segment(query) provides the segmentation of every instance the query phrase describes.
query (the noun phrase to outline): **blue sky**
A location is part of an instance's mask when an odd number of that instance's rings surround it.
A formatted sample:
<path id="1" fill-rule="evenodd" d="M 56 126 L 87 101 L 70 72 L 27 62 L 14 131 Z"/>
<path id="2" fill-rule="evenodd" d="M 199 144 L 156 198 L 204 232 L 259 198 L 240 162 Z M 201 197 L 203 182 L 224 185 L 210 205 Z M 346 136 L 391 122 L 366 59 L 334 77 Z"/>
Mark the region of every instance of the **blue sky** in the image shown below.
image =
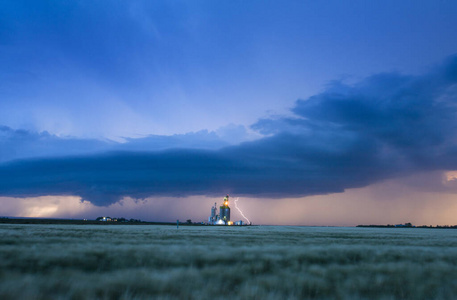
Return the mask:
<path id="1" fill-rule="evenodd" d="M 430 192 L 453 194 L 452 177 L 445 175 L 455 170 L 455 125 L 457 29 L 457 4 L 451 1 L 234 1 L 4 1 L 0 5 L 0 179 L 0 196 L 9 203 L 36 197 L 38 207 L 42 197 L 78 197 L 100 207 L 114 205 L 126 197 L 134 199 L 156 199 L 195 196 L 212 197 L 229 192 L 257 201 L 274 201 L 286 211 L 291 199 L 330 195 L 342 195 L 353 189 L 362 189 L 394 180 L 407 182 L 399 190 L 416 185 L 406 178 L 426 177 L 427 188 L 421 195 L 427 209 L 436 204 L 423 195 Z M 20 210 L 0 211 L 0 215 L 21 214 Z M 410 196 L 390 196 L 405 204 Z M 297 216 L 293 223 L 308 224 Z M 340 218 L 336 224 L 351 224 Z M 173 219 L 173 211 L 164 213 Z"/>

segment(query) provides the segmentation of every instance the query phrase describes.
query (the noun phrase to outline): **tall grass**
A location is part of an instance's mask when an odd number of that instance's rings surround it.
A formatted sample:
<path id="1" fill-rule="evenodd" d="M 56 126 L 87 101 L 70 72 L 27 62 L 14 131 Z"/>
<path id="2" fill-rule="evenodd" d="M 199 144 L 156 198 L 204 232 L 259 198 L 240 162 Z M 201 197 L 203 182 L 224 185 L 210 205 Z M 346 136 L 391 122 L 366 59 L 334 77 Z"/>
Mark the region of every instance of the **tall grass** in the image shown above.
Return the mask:
<path id="1" fill-rule="evenodd" d="M 229 298 L 250 299 L 302 299 L 306 298 L 329 299 L 453 299 L 457 293 L 457 230 L 409 229 L 347 228 L 279 227 L 270 226 L 234 227 L 201 227 L 139 226 L 16 225 L 2 224 L 0 228 L 0 299 L 140 299 L 145 298 L 168 299 L 225 299 Z"/>

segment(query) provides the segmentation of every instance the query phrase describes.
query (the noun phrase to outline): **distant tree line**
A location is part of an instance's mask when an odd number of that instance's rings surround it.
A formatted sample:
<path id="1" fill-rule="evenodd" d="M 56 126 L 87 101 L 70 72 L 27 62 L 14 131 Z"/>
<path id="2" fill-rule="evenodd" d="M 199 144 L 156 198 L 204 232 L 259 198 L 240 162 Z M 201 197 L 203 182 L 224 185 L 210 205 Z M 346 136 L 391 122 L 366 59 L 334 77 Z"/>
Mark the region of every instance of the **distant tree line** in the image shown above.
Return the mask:
<path id="1" fill-rule="evenodd" d="M 412 225 L 412 223 L 405 223 L 403 224 L 399 224 L 393 225 L 389 224 L 385 225 L 357 225 L 357 227 L 365 227 L 384 228 L 444 228 L 442 229 L 448 228 L 453 229 L 457 229 L 457 225 L 438 225 L 434 226 L 430 225 L 429 226 L 425 225 L 417 226 Z"/>

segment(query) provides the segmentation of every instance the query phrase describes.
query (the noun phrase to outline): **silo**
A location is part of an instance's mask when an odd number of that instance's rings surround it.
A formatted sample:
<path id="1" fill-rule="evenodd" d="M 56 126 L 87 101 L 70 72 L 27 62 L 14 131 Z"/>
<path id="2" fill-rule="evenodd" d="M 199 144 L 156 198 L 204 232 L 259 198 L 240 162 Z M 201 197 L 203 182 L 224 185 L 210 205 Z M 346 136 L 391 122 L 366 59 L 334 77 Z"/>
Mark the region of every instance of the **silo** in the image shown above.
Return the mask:
<path id="1" fill-rule="evenodd" d="M 225 221 L 226 222 L 230 221 L 230 207 L 228 206 L 222 205 L 224 206 L 220 206 L 220 216 L 221 220 Z"/>
<path id="2" fill-rule="evenodd" d="M 210 219 L 211 221 L 209 222 L 214 222 L 216 221 L 217 209 L 217 203 L 214 203 L 216 204 L 212 207 L 211 208 L 211 214 Z"/>
<path id="3" fill-rule="evenodd" d="M 224 201 L 222 205 L 220 207 L 219 216 L 220 214 L 220 219 L 226 223 L 227 225 L 230 220 L 230 213 L 229 200 L 229 196 L 227 193 L 227 195 L 224 199 Z"/>

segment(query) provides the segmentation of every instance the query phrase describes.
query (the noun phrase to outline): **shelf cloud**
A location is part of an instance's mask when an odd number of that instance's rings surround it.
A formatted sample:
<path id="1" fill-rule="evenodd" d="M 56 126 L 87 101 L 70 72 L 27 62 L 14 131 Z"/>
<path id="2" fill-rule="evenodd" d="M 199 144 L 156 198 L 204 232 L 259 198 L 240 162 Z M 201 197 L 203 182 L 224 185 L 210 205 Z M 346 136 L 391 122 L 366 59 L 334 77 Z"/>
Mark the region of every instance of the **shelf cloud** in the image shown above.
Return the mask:
<path id="1" fill-rule="evenodd" d="M 305 100 L 297 100 L 291 111 L 292 116 L 261 119 L 251 127 L 265 136 L 260 139 L 222 148 L 210 147 L 203 149 L 166 149 L 158 151 L 137 151 L 139 147 L 114 148 L 90 142 L 95 148 L 105 150 L 94 153 L 83 153 L 6 161 L 0 164 L 0 196 L 24 197 L 46 195 L 76 195 L 97 205 L 109 205 L 125 197 L 144 198 L 151 196 L 166 196 L 181 197 L 193 195 L 218 195 L 226 193 L 235 193 L 241 196 L 280 198 L 341 192 L 349 188 L 362 187 L 384 180 L 426 171 L 457 170 L 457 56 L 452 56 L 441 65 L 422 75 L 404 75 L 396 73 L 386 73 L 374 75 L 354 84 L 346 84 L 340 81 L 331 83 L 324 91 Z"/>

